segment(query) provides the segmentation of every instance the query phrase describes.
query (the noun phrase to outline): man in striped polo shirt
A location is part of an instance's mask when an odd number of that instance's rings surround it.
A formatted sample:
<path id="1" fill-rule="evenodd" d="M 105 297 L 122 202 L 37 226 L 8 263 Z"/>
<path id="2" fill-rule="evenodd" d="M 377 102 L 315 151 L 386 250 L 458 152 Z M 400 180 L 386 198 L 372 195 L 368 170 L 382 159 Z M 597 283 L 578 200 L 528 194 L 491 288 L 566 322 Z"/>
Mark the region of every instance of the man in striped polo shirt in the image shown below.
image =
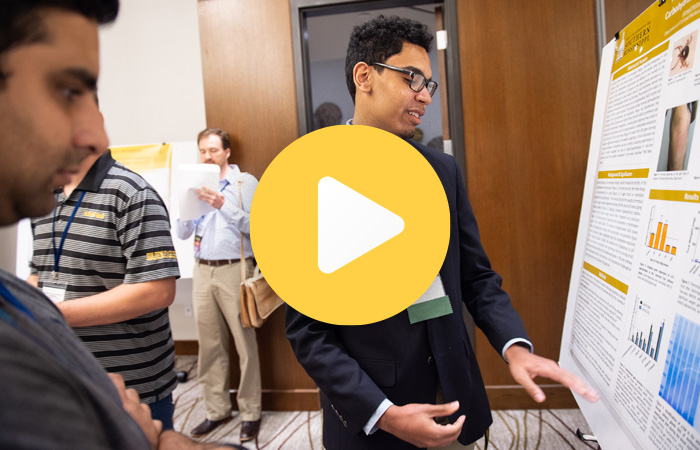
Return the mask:
<path id="1" fill-rule="evenodd" d="M 143 402 L 150 406 L 153 418 L 163 421 L 164 429 L 172 429 L 173 404 L 171 393 L 177 384 L 174 368 L 174 347 L 167 309 L 174 299 L 176 278 L 180 275 L 169 228 L 168 213 L 159 195 L 144 179 L 113 159 L 109 151 L 104 155 L 95 154 L 82 161 L 78 175 L 55 194 L 56 204 L 52 213 L 32 221 L 34 248 L 29 282 L 42 289 L 56 304 L 70 325 L 106 370 L 123 376 L 127 387 L 135 389 Z"/>

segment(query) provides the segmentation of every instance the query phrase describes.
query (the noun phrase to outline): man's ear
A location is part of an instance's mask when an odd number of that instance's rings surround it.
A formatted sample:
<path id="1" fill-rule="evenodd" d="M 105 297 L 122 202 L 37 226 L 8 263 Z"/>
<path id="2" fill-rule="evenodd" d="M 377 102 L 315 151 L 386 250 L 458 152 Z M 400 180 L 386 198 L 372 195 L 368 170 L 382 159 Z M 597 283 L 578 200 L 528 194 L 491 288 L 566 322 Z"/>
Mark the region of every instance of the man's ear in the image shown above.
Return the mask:
<path id="1" fill-rule="evenodd" d="M 367 93 L 371 92 L 372 84 L 372 78 L 373 72 L 368 64 L 364 62 L 359 62 L 354 66 L 353 71 L 353 77 L 356 88 L 356 91 L 360 92 Z"/>

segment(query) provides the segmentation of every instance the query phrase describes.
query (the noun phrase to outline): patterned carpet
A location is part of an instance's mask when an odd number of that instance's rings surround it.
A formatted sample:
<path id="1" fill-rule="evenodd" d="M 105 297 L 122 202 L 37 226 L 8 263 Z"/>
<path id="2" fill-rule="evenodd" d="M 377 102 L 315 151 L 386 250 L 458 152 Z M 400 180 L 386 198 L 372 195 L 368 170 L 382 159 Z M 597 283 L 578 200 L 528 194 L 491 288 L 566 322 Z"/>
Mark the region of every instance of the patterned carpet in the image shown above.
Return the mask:
<path id="1" fill-rule="evenodd" d="M 597 445 L 580 441 L 575 434 L 578 427 L 583 432 L 591 432 L 579 409 L 560 409 L 556 410 L 493 410 L 494 421 L 490 433 L 489 449 L 502 450 L 599 449 Z M 247 442 L 246 447 L 251 450 L 255 449 L 278 450 L 319 450 L 323 448 L 321 442 L 322 419 L 320 411 L 277 412 L 263 411 L 261 431 L 257 443 Z M 176 370 L 188 372 L 188 381 L 179 385 L 174 392 L 174 399 L 176 404 L 174 421 L 176 430 L 189 435 L 189 431 L 205 419 L 205 410 L 196 381 L 196 356 L 176 356 Z M 238 439 L 241 423 L 240 417 L 235 411 L 233 420 L 217 429 L 210 434 L 199 439 L 203 442 L 220 442 L 239 443 Z M 484 439 L 477 442 L 477 449 L 484 449 Z"/>

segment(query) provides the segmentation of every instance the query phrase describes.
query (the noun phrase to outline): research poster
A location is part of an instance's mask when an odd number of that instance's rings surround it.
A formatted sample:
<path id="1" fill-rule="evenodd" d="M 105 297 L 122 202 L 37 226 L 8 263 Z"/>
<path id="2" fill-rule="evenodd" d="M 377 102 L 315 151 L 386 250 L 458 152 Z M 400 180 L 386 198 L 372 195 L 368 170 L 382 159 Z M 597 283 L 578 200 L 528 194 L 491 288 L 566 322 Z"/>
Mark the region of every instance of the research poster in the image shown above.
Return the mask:
<path id="1" fill-rule="evenodd" d="M 142 176 L 151 186 L 155 188 L 166 203 L 170 200 L 171 167 L 172 157 L 172 144 L 167 143 L 159 144 L 113 147 L 110 149 L 113 158 L 128 168 Z"/>
<path id="2" fill-rule="evenodd" d="M 626 27 L 603 51 L 586 180 L 559 363 L 585 378 L 602 396 L 596 405 L 576 398 L 589 424 L 603 449 L 700 449 L 700 141 L 697 112 L 700 95 L 700 64 L 697 53 L 700 23 L 700 0 L 657 1 Z"/>
<path id="3" fill-rule="evenodd" d="M 183 164 L 193 164 L 199 162 L 198 149 L 197 143 L 193 141 L 183 142 L 127 146 L 116 146 L 111 148 L 113 158 L 140 175 L 157 191 L 165 203 L 169 213 L 171 225 L 171 233 L 178 260 L 181 278 L 186 279 L 192 277 L 194 263 L 193 236 L 185 240 L 179 239 L 175 233 L 175 222 L 180 215 L 179 206 L 179 200 L 176 195 L 179 185 L 184 181 L 175 176 L 177 169 Z"/>

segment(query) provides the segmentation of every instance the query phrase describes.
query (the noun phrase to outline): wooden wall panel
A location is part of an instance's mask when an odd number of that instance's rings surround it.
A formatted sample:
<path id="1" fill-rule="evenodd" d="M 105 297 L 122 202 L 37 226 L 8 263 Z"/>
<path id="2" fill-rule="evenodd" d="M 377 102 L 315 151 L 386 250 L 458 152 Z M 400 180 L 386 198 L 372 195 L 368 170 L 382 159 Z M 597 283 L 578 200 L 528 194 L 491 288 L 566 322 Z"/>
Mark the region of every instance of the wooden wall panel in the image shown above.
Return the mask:
<path id="1" fill-rule="evenodd" d="M 298 129 L 289 0 L 200 0 L 198 4 L 207 126 L 217 126 L 229 132 L 232 139 L 232 152 L 230 160 L 260 179 L 265 169 L 278 153 L 298 137 Z M 267 410 L 318 410 L 320 406 L 318 389 L 297 362 L 284 335 L 284 316 L 280 308 L 257 333 L 261 360 L 263 396 L 263 408 Z M 232 387 L 237 387 L 239 376 L 237 358 L 233 355 L 231 365 Z"/>
<path id="2" fill-rule="evenodd" d="M 259 179 L 267 166 L 280 151 L 298 137 L 298 129 L 289 1 L 285 0 L 252 1 L 248 0 L 200 0 L 198 4 L 207 126 L 219 127 L 229 132 L 232 138 L 232 150 L 231 161 L 236 163 Z"/>
<path id="3" fill-rule="evenodd" d="M 613 39 L 614 35 L 641 14 L 653 3 L 658 4 L 658 0 L 654 2 L 647 0 L 605 0 L 606 43 Z"/>
<path id="4" fill-rule="evenodd" d="M 482 240 L 494 267 L 504 277 L 504 285 L 525 323 L 538 354 L 557 360 L 559 351 L 586 167 L 597 79 L 594 2 L 545 0 L 522 2 L 496 0 L 487 2 L 458 1 L 459 36 L 468 191 L 479 224 Z M 493 407 L 536 407 L 534 401 L 524 399 L 525 391 L 512 389 L 514 382 L 500 356 L 479 331 L 477 335 L 477 353 Z M 548 402 L 544 407 L 573 406 L 572 397 L 560 388 L 562 402 Z"/>

